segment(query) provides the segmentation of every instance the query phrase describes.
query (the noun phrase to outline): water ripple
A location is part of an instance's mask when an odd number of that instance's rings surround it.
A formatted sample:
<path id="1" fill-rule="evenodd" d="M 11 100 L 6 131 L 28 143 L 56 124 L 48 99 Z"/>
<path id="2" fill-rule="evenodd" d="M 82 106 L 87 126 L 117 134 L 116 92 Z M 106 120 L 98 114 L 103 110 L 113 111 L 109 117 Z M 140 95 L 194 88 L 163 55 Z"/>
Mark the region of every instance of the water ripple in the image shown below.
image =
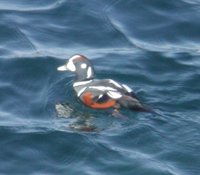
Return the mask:
<path id="1" fill-rule="evenodd" d="M 1 5 L 0 10 L 3 11 L 14 11 L 23 12 L 38 11 L 42 11 L 51 10 L 59 7 L 66 0 L 57 0 L 56 2 L 52 0 L 50 1 L 44 1 L 42 2 L 38 0 L 32 2 L 27 3 L 26 1 L 22 0 L 18 1 L 18 2 L 11 0 L 3 0 L 2 2 L 1 0 Z"/>
<path id="2" fill-rule="evenodd" d="M 108 1 L 104 0 L 100 1 L 96 0 L 88 2 L 79 0 L 75 1 L 71 0 L 37 0 L 29 2 L 25 0 L 1 0 L 0 5 L 0 132 L 1 161 L 0 172 L 4 174 L 67 174 L 109 174 L 162 174 L 171 175 L 186 174 L 195 175 L 200 173 L 199 164 L 200 128 L 199 109 L 200 65 L 199 58 L 200 54 L 199 43 L 199 17 L 200 5 L 199 0 L 181 0 L 175 1 L 143 0 L 139 1 L 131 0 L 127 1 L 117 0 Z M 126 84 L 132 88 L 142 102 L 153 108 L 157 114 L 138 113 L 126 110 L 120 111 L 127 119 L 112 117 L 112 110 L 104 111 L 98 111 L 87 108 L 76 99 L 72 88 L 73 74 L 58 72 L 57 67 L 65 63 L 67 58 L 78 53 L 85 55 L 91 60 L 95 68 L 97 78 L 110 78 Z M 18 166 L 26 163 L 25 167 Z"/>

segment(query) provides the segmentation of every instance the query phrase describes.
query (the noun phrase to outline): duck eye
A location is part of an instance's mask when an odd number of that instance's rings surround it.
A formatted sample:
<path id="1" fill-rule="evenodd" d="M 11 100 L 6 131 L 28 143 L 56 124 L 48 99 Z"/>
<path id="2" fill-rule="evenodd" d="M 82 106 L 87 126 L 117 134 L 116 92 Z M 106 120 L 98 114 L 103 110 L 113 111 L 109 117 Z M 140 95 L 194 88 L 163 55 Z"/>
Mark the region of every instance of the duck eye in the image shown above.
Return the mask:
<path id="1" fill-rule="evenodd" d="M 84 63 L 82 63 L 81 66 L 82 69 L 86 69 L 87 65 Z"/>

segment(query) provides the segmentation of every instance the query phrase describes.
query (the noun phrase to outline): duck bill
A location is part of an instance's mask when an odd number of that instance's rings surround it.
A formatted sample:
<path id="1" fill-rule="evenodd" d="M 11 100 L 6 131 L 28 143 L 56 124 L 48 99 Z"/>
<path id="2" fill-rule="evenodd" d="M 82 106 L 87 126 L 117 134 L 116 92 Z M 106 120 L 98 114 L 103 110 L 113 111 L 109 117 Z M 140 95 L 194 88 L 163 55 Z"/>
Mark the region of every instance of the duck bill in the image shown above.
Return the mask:
<path id="1" fill-rule="evenodd" d="M 68 71 L 67 67 L 64 65 L 59 67 L 56 69 L 59 71 Z"/>

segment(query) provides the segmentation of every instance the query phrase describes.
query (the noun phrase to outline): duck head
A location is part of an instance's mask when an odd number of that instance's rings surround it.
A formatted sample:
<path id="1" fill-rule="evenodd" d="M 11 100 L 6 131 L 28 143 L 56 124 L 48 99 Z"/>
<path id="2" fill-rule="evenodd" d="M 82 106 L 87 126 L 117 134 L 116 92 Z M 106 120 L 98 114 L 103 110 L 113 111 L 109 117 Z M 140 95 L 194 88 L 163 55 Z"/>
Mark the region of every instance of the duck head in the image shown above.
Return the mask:
<path id="1" fill-rule="evenodd" d="M 75 55 L 70 58 L 69 59 L 66 64 L 57 68 L 58 71 L 70 71 L 75 73 L 76 75 L 76 81 L 81 81 L 90 80 L 94 78 L 94 71 L 91 63 L 85 56 L 81 55 Z"/>

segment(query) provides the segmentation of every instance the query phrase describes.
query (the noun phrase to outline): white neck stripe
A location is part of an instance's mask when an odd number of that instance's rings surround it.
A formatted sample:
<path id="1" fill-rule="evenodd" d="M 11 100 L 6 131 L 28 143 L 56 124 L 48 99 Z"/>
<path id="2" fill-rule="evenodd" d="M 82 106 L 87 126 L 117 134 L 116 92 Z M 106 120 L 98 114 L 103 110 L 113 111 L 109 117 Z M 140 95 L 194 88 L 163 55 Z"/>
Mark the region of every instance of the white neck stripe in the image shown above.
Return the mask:
<path id="1" fill-rule="evenodd" d="M 93 81 L 91 80 L 87 81 L 82 81 L 76 82 L 73 84 L 73 88 L 74 87 L 87 84 Z"/>
<path id="2" fill-rule="evenodd" d="M 85 87 L 81 89 L 77 94 L 78 97 L 82 94 L 87 87 Z"/>
<path id="3" fill-rule="evenodd" d="M 102 91 L 117 91 L 117 90 L 111 87 L 101 86 L 89 86 L 90 89 L 96 89 Z"/>
<path id="4" fill-rule="evenodd" d="M 92 68 L 90 67 L 88 67 L 87 74 L 87 78 L 91 78 L 92 74 Z"/>

